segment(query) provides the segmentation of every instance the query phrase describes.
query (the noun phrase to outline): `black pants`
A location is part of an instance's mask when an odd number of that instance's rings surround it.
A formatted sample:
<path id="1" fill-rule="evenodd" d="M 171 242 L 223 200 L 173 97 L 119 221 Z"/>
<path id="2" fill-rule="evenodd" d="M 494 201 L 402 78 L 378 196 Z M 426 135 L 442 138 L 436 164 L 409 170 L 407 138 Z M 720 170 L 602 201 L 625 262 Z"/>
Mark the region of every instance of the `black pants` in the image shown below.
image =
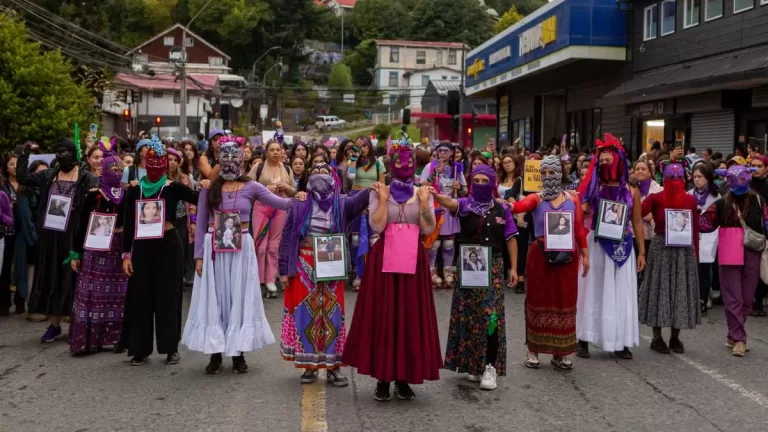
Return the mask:
<path id="1" fill-rule="evenodd" d="M 193 257 L 194 255 L 194 244 L 189 242 L 188 227 L 187 217 L 177 219 L 176 230 L 182 244 L 183 250 L 184 269 L 183 270 L 183 279 L 191 281 L 194 279 L 194 270 L 195 270 Z"/>
<path id="2" fill-rule="evenodd" d="M 127 342 L 128 354 L 132 356 L 144 357 L 153 354 L 153 332 L 157 340 L 157 351 L 161 354 L 172 354 L 177 352 L 181 333 L 181 315 L 183 263 L 183 252 L 181 240 L 175 230 L 167 230 L 162 239 L 134 240 L 132 256 L 133 264 L 133 274 L 130 280 L 126 304 L 126 310 L 122 341 Z"/>
<path id="3" fill-rule="evenodd" d="M 713 263 L 699 263 L 699 280 L 700 300 L 706 304 L 709 299 L 710 290 L 712 285 L 712 277 Z"/>
<path id="4" fill-rule="evenodd" d="M 12 265 L 15 249 L 15 236 L 4 236 L 5 242 L 2 267 L 0 270 L 0 310 L 9 310 L 11 303 L 11 274 Z M 14 303 L 18 304 L 20 300 L 17 293 Z"/>
<path id="5" fill-rule="evenodd" d="M 493 334 L 488 336 L 487 348 L 486 355 L 486 364 L 494 366 L 496 362 L 498 357 L 499 343 L 498 330 L 494 330 Z"/>
<path id="6" fill-rule="evenodd" d="M 768 286 L 763 281 L 759 279 L 758 281 L 753 308 L 755 310 L 764 310 L 763 304 L 763 300 L 768 293 Z"/>

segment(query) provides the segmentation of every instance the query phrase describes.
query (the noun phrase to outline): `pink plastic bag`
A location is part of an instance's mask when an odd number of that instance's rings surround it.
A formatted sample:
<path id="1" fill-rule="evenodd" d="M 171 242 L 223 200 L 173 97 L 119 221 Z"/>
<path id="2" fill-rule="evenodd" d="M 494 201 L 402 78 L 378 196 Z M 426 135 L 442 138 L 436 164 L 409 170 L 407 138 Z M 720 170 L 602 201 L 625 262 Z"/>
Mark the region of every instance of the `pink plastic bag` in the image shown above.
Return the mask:
<path id="1" fill-rule="evenodd" d="M 396 223 L 389 223 L 384 231 L 385 239 L 382 272 L 387 273 L 415 274 L 416 270 L 418 248 L 419 232 L 419 226 L 414 224 Z"/>
<path id="2" fill-rule="evenodd" d="M 720 265 L 733 265 L 740 266 L 744 265 L 743 228 L 727 227 L 721 227 L 719 231 L 718 248 L 718 260 Z"/>

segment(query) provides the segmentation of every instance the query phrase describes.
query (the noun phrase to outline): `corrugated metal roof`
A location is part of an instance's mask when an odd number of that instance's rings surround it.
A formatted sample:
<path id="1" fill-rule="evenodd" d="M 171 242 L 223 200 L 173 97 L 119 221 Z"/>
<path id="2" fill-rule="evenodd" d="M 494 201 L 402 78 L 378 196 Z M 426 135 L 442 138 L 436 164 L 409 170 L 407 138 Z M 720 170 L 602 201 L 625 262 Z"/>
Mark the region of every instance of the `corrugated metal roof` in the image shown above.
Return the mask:
<path id="1" fill-rule="evenodd" d="M 149 90 L 180 90 L 180 84 L 173 75 L 158 75 L 153 77 L 146 75 L 137 75 L 121 73 L 117 76 L 118 85 L 121 83 L 128 86 Z M 217 83 L 219 78 L 217 75 L 205 74 L 190 74 L 187 85 L 190 90 L 204 90 L 208 91 L 213 90 Z"/>
<path id="2" fill-rule="evenodd" d="M 443 96 L 447 95 L 448 91 L 460 91 L 460 80 L 431 80 L 430 82 L 434 87 L 439 95 Z"/>
<path id="3" fill-rule="evenodd" d="M 727 84 L 726 80 L 734 80 L 742 77 L 751 79 L 748 75 L 755 73 L 768 77 L 768 46 L 759 46 L 677 64 L 635 74 L 633 77 L 605 95 L 603 99 L 620 98 L 645 98 L 669 92 L 678 91 L 711 85 L 715 86 Z"/>

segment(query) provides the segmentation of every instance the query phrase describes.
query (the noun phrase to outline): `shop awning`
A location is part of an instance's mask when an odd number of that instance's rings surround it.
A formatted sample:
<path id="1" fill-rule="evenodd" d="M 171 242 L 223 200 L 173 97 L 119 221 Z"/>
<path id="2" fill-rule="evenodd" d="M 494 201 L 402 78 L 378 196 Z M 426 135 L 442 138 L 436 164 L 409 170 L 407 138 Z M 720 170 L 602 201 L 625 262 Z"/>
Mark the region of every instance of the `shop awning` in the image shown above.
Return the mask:
<path id="1" fill-rule="evenodd" d="M 768 82 L 768 46 L 760 46 L 668 66 L 636 74 L 603 97 L 602 102 L 613 102 L 634 103 L 664 98 L 681 96 L 716 90 L 749 88 Z"/>

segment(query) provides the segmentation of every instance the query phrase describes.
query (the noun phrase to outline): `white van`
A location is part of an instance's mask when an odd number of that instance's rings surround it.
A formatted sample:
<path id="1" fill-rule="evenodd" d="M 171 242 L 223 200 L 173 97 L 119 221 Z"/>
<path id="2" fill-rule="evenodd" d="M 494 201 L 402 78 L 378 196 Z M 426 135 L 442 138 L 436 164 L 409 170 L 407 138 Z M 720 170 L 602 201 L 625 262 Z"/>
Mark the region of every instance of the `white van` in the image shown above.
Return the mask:
<path id="1" fill-rule="evenodd" d="M 346 124 L 345 120 L 339 118 L 335 116 L 316 116 L 316 126 L 318 130 L 323 130 L 340 129 L 344 128 Z"/>

